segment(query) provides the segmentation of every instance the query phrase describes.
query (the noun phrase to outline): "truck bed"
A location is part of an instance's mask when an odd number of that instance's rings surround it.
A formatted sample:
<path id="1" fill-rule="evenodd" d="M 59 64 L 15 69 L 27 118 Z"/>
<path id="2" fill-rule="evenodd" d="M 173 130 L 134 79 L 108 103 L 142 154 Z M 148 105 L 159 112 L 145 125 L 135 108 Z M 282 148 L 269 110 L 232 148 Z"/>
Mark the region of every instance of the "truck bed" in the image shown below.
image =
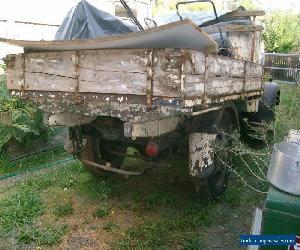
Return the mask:
<path id="1" fill-rule="evenodd" d="M 89 103 L 102 102 L 124 104 L 133 104 L 149 106 L 156 105 L 168 106 L 183 109 L 198 106 L 206 107 L 229 100 L 244 99 L 261 95 L 262 85 L 262 66 L 249 62 L 188 49 L 181 50 L 171 49 L 109 49 L 105 50 L 92 50 L 27 53 L 9 57 L 8 70 L 8 87 L 12 95 L 26 96 L 34 101 L 42 103 L 47 101 L 52 105 L 41 107 L 46 111 L 52 113 L 67 112 L 76 102 L 76 110 L 81 105 L 87 115 L 96 115 L 96 111 L 88 111 Z M 58 107 L 59 103 L 65 107 Z"/>
<path id="2" fill-rule="evenodd" d="M 131 120 L 140 121 L 183 115 L 222 104 L 227 101 L 252 99 L 261 97 L 262 91 L 262 65 L 243 60 L 220 56 L 216 54 L 217 50 L 216 44 L 209 36 L 190 21 L 184 20 L 144 31 L 119 36 L 107 37 L 92 40 L 64 41 L 24 41 L 6 40 L 8 43 L 25 47 L 25 53 L 7 56 L 6 61 L 8 68 L 7 74 L 8 78 L 7 86 L 12 95 L 21 96 L 38 104 L 39 108 L 50 114 L 69 113 L 78 114 L 86 116 L 113 116 L 125 121 Z M 172 48 L 164 48 L 167 44 Z M 189 49 L 175 49 L 184 47 Z"/>

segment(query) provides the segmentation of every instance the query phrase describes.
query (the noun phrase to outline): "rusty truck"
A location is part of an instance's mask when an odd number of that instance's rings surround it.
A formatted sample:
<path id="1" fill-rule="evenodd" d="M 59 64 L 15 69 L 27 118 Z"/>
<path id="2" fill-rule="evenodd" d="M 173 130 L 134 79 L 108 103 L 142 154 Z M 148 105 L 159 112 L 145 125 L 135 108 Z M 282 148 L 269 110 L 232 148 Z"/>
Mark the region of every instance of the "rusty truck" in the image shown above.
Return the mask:
<path id="1" fill-rule="evenodd" d="M 212 197 L 218 197 L 225 191 L 228 181 L 232 156 L 230 133 L 239 129 L 245 117 L 254 123 L 269 119 L 273 115 L 265 110 L 271 110 L 278 101 L 280 92 L 278 86 L 271 82 L 263 82 L 263 66 L 259 62 L 262 26 L 255 24 L 255 18 L 265 13 L 261 11 L 250 11 L 239 9 L 220 16 L 216 14 L 214 19 L 204 24 L 196 24 L 178 11 L 179 20 L 137 31 L 119 35 L 106 36 L 93 39 L 73 40 L 33 41 L 0 39 L 0 41 L 25 48 L 23 54 L 9 55 L 4 59 L 7 65 L 7 86 L 12 96 L 17 96 L 32 102 L 45 112 L 45 122 L 51 126 L 60 125 L 69 127 L 69 137 L 65 147 L 70 153 L 74 154 L 91 173 L 99 176 L 104 172 L 110 172 L 126 175 L 137 175 L 142 172 L 131 171 L 121 168 L 129 147 L 135 148 L 145 161 L 160 161 L 163 152 L 175 150 L 188 137 L 189 173 L 197 188 L 205 189 Z M 214 145 L 219 145 L 218 158 L 214 149 Z M 225 22 L 226 17 L 233 21 Z M 246 19 L 246 23 L 238 20 Z"/>

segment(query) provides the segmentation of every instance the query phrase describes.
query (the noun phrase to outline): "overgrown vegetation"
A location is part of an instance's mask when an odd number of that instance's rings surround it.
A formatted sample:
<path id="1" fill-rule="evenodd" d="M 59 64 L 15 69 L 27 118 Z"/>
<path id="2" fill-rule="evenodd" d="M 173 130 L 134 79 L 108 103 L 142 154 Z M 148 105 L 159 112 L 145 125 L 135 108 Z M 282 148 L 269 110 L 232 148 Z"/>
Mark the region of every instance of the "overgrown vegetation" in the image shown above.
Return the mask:
<path id="1" fill-rule="evenodd" d="M 32 105 L 16 97 L 10 97 L 6 88 L 6 76 L 1 74 L 0 79 L 0 150 L 12 139 L 16 139 L 17 141 L 25 146 L 29 146 L 33 138 L 37 138 L 37 136 L 42 139 L 47 140 L 51 130 L 46 128 L 43 124 L 43 116 L 41 111 L 40 111 Z"/>
<path id="2" fill-rule="evenodd" d="M 288 53 L 292 52 L 296 50 L 300 44 L 300 14 L 295 14 L 290 11 L 282 11 L 278 10 L 273 12 L 265 18 L 265 28 L 263 34 L 263 39 L 265 44 L 265 48 L 266 52 Z"/>
<path id="3" fill-rule="evenodd" d="M 275 124 L 275 141 L 279 142 L 283 140 L 286 135 L 288 134 L 289 130 L 293 129 L 300 130 L 300 84 L 290 85 L 284 84 L 280 84 L 281 94 L 282 92 L 281 99 L 281 103 L 276 109 L 277 118 Z"/>

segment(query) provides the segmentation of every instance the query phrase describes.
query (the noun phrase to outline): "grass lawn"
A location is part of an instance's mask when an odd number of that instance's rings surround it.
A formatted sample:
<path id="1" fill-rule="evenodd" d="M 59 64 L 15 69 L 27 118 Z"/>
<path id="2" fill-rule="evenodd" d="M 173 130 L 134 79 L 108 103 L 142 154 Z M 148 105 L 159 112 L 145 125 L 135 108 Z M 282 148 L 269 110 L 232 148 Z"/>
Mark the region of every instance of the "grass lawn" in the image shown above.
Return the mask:
<path id="1" fill-rule="evenodd" d="M 156 168 L 148 170 L 144 175 L 127 179 L 116 175 L 97 178 L 89 174 L 78 161 L 71 162 L 44 173 L 38 173 L 10 185 L 0 185 L 0 249 L 180 249 L 239 249 L 239 235 L 250 232 L 255 207 L 262 206 L 265 197 L 264 193 L 258 193 L 247 187 L 241 179 L 232 173 L 229 187 L 224 196 L 218 202 L 211 202 L 193 192 L 193 186 L 187 174 L 187 156 L 177 155 L 170 159 L 173 168 Z M 277 110 L 278 118 L 275 125 L 276 133 L 274 138 L 278 141 L 282 140 L 290 128 L 300 129 L 300 91 L 294 86 L 282 85 L 282 104 Z M 268 183 L 262 183 L 252 176 L 240 159 L 235 159 L 235 167 L 250 184 L 259 190 L 266 191 L 268 187 Z M 0 173 L 6 173 L 8 168 L 0 167 Z M 37 159 L 38 164 L 45 164 L 44 160 Z M 251 160 L 247 159 L 250 164 L 254 164 Z M 128 160 L 127 164 L 135 163 Z"/>

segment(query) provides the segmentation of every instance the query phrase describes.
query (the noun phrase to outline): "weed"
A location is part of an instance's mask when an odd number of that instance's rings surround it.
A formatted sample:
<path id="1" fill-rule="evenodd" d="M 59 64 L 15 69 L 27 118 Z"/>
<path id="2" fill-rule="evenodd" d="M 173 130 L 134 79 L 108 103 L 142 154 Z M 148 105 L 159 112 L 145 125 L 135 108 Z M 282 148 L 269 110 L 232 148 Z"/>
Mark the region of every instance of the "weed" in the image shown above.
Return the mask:
<path id="1" fill-rule="evenodd" d="M 18 244 L 28 244 L 33 243 L 37 245 L 37 246 L 44 245 L 49 246 L 56 245 L 61 242 L 62 238 L 63 238 L 67 231 L 67 227 L 66 225 L 62 226 L 58 226 L 48 225 L 46 227 L 42 228 L 36 228 L 32 227 L 26 228 L 22 228 L 16 238 Z"/>
<path id="2" fill-rule="evenodd" d="M 161 222 L 148 222 L 139 226 L 133 227 L 128 230 L 125 237 L 120 241 L 118 241 L 115 247 L 119 249 L 167 249 L 168 245 L 168 239 L 170 235 L 170 232 L 166 226 Z"/>
<path id="3" fill-rule="evenodd" d="M 234 207 L 239 205 L 241 201 L 242 189 L 239 187 L 234 187 L 230 186 L 222 197 L 223 198 L 221 199 L 230 205 Z"/>
<path id="4" fill-rule="evenodd" d="M 210 225 L 211 221 L 208 211 L 204 209 L 193 214 L 187 214 L 183 213 L 171 214 L 159 220 L 155 221 L 146 221 L 140 225 L 129 228 L 125 234 L 125 237 L 119 241 L 115 247 L 121 249 L 156 249 L 154 248 L 163 249 L 169 249 L 174 241 L 180 243 L 180 239 L 174 239 L 173 234 L 180 233 L 182 235 L 201 227 Z"/>
<path id="5" fill-rule="evenodd" d="M 83 177 L 85 178 L 81 178 L 80 183 L 79 182 L 77 186 L 76 184 L 76 190 L 80 193 L 81 193 L 87 198 L 94 200 L 104 200 L 110 196 L 111 192 L 111 188 L 106 181 L 102 180 L 102 181 L 98 178 L 89 174 Z"/>
<path id="6" fill-rule="evenodd" d="M 68 204 L 60 204 L 56 206 L 55 206 L 53 210 L 53 214 L 58 217 L 61 217 L 72 214 L 74 211 L 74 207 L 73 209 L 72 205 Z"/>
<path id="7" fill-rule="evenodd" d="M 183 244 L 183 250 L 198 250 L 205 249 L 203 240 L 198 236 L 198 237 L 186 240 Z"/>
<path id="8" fill-rule="evenodd" d="M 176 198 L 173 193 L 169 192 L 159 192 L 158 190 L 154 190 L 154 192 L 152 192 L 149 194 L 148 195 L 146 194 L 145 198 L 144 198 L 147 205 L 150 206 L 157 205 L 161 205 L 163 206 L 169 204 L 167 205 L 171 205 L 175 203 Z"/>
<path id="9" fill-rule="evenodd" d="M 118 225 L 112 222 L 107 222 L 109 223 L 105 223 L 103 226 L 103 230 L 111 232 L 112 231 L 113 231 L 118 228 Z"/>
<path id="10" fill-rule="evenodd" d="M 104 202 L 95 210 L 94 215 L 95 217 L 99 218 L 103 218 L 108 216 L 110 212 L 111 206 L 112 205 L 108 202 Z"/>
<path id="11" fill-rule="evenodd" d="M 290 129 L 300 129 L 300 111 L 299 113 L 300 105 L 300 86 L 294 85 L 296 86 L 288 86 L 285 84 L 280 84 L 281 96 L 280 105 L 276 107 L 276 111 L 275 134 L 275 141 L 282 141 L 287 134 Z"/>
<path id="12" fill-rule="evenodd" d="M 30 190 L 18 190 L 17 192 L 10 195 L 0 200 L 0 228 L 2 233 L 6 233 L 10 231 L 16 227 L 19 227 L 24 225 L 33 223 L 34 219 L 38 217 L 43 211 L 43 208 L 41 203 L 40 196 L 36 193 Z"/>

